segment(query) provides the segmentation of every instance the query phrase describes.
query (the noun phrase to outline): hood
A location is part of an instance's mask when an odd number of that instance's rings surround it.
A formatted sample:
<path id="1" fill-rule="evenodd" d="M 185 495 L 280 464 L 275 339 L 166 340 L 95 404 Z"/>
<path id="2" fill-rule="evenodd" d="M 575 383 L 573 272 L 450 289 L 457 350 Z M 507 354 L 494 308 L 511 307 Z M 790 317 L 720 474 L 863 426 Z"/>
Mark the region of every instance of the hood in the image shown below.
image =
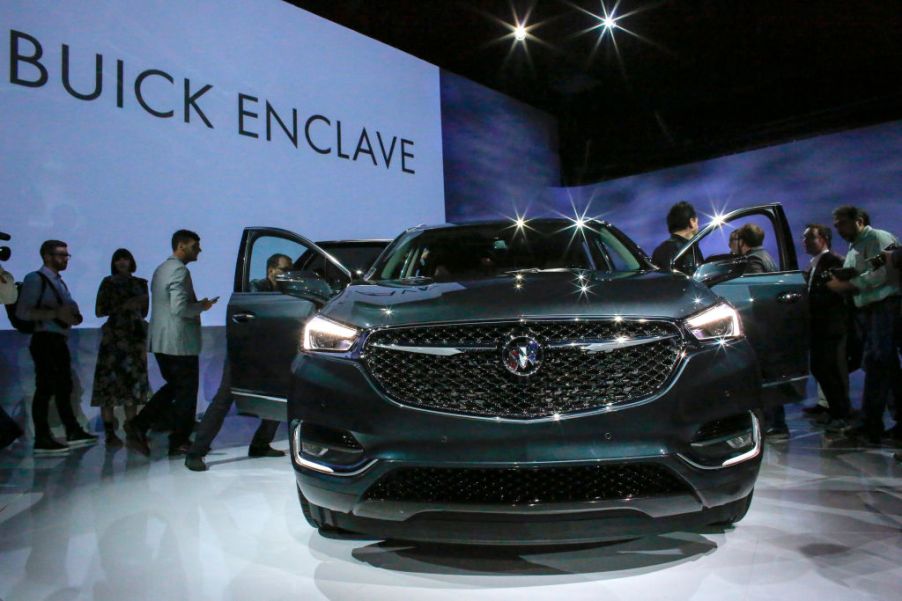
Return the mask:
<path id="1" fill-rule="evenodd" d="M 449 282 L 419 281 L 388 281 L 350 286 L 323 308 L 322 315 L 336 321 L 362 328 L 465 321 L 495 321 L 525 318 L 545 318 L 561 316 L 597 317 L 606 316 L 682 319 L 716 302 L 716 296 L 706 287 L 683 275 L 660 271 L 627 273 L 609 273 L 566 270 L 501 275 L 490 278 Z"/>

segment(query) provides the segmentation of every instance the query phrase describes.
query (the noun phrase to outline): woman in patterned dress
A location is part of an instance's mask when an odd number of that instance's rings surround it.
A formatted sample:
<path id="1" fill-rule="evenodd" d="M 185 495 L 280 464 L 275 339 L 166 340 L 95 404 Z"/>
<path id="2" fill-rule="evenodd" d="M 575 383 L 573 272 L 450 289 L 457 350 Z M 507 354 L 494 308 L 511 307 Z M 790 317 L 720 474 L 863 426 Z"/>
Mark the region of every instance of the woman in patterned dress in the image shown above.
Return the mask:
<path id="1" fill-rule="evenodd" d="M 111 275 L 103 279 L 97 294 L 96 307 L 96 317 L 109 316 L 101 330 L 102 334 L 94 378 L 92 406 L 100 406 L 108 446 L 121 446 L 123 441 L 115 434 L 118 426 L 114 412 L 115 407 L 123 406 L 127 420 L 135 416 L 138 405 L 146 403 L 149 391 L 147 372 L 147 352 L 146 348 L 148 303 L 148 280 L 135 277 L 136 263 L 131 253 L 126 249 L 120 248 L 115 251 L 111 260 Z"/>

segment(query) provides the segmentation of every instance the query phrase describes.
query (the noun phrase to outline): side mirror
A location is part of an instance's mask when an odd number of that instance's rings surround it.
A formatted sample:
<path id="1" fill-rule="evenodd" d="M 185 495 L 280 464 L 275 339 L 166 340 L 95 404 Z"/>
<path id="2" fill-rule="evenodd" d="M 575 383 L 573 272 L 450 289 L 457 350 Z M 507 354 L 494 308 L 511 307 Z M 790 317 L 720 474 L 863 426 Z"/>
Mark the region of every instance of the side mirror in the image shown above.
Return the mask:
<path id="1" fill-rule="evenodd" d="M 310 301 L 320 307 L 336 294 L 327 281 L 313 272 L 291 271 L 276 276 L 276 280 L 279 291 L 284 294 Z"/>
<path id="2" fill-rule="evenodd" d="M 745 274 L 748 268 L 748 262 L 746 258 L 742 257 L 735 257 L 721 260 L 710 261 L 699 266 L 693 275 L 693 279 L 710 287 L 714 285 L 740 277 Z"/>

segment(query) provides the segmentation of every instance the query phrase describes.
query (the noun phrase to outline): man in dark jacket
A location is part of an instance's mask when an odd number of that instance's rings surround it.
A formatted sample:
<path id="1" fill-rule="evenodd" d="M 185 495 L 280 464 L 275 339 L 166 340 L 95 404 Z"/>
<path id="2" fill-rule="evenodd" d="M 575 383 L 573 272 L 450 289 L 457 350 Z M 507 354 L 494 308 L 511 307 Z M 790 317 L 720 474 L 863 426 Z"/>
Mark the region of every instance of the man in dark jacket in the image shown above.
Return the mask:
<path id="1" fill-rule="evenodd" d="M 824 275 L 832 269 L 842 267 L 843 257 L 831 251 L 832 230 L 826 226 L 818 224 L 808 224 L 803 235 L 803 241 L 806 252 L 812 256 L 810 269 L 807 273 L 809 294 L 810 326 L 811 371 L 823 391 L 829 407 L 830 419 L 825 428 L 828 432 L 839 432 L 847 428 L 850 406 L 847 381 L 848 373 L 846 345 L 848 313 L 846 302 L 843 296 L 832 291 L 827 287 Z"/>
<path id="2" fill-rule="evenodd" d="M 671 236 L 657 247 L 652 254 L 652 262 L 660 268 L 665 270 L 676 269 L 690 276 L 704 260 L 697 245 L 684 254 L 675 264 L 671 265 L 673 259 L 678 253 L 698 231 L 698 219 L 694 208 L 689 202 L 681 201 L 670 208 L 666 221 Z"/>
<path id="3" fill-rule="evenodd" d="M 738 245 L 740 254 L 746 257 L 749 263 L 746 274 L 767 273 L 779 271 L 777 264 L 767 251 L 763 247 L 765 236 L 764 230 L 757 225 L 748 222 L 737 230 Z"/>

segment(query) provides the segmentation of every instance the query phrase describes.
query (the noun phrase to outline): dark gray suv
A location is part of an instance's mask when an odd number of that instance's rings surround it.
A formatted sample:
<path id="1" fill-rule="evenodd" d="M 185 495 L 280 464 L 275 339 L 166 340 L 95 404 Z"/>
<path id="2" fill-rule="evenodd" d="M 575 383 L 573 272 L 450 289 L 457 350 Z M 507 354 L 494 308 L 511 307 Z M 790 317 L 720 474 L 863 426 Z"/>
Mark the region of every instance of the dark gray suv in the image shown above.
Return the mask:
<path id="1" fill-rule="evenodd" d="M 474 544 L 532 544 L 589 542 L 740 520 L 749 507 L 761 459 L 763 406 L 798 399 L 807 377 L 805 288 L 781 206 L 769 205 L 728 214 L 698 234 L 695 245 L 739 219 L 753 217 L 771 223 L 781 272 L 747 275 L 743 259 L 721 255 L 702 265 L 693 277 L 653 266 L 642 251 L 611 224 L 593 220 L 542 219 L 411 228 L 392 241 L 364 276 L 355 275 L 327 252 L 299 236 L 280 230 L 253 227 L 244 233 L 229 310 L 228 334 L 234 385 L 243 412 L 289 421 L 291 452 L 300 502 L 307 520 L 317 528 L 353 531 L 383 538 Z M 320 254 L 322 272 L 299 269 L 283 276 L 280 293 L 250 294 L 248 284 L 267 249 L 294 244 L 295 256 Z"/>

